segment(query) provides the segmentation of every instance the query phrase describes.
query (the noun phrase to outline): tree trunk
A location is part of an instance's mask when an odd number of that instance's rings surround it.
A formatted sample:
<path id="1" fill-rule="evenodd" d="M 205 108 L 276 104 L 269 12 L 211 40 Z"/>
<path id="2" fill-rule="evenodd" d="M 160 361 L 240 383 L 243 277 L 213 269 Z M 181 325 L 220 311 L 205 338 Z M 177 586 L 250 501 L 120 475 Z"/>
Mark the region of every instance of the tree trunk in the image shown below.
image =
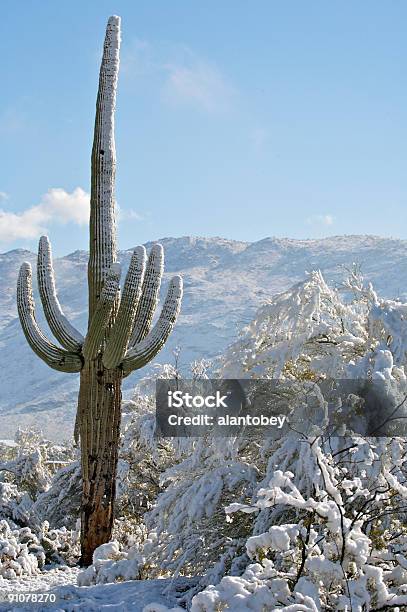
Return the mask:
<path id="1" fill-rule="evenodd" d="M 100 358 L 85 363 L 81 372 L 78 411 L 81 445 L 81 458 L 83 485 L 81 516 L 81 565 L 87 566 L 92 563 L 93 550 L 111 539 L 114 515 L 114 505 L 117 467 L 120 436 L 122 371 L 118 368 L 110 370 L 104 368 Z"/>

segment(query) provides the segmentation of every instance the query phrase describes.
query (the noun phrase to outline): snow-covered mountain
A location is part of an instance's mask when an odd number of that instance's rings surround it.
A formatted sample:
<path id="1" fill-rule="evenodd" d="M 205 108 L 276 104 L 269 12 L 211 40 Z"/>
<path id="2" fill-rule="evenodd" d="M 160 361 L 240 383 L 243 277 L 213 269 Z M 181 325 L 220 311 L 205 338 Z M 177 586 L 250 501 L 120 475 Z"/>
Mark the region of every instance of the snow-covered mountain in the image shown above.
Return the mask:
<path id="1" fill-rule="evenodd" d="M 158 361 L 172 360 L 171 353 L 175 346 L 181 346 L 181 362 L 186 364 L 197 357 L 215 357 L 237 336 L 238 332 L 253 316 L 257 307 L 273 294 L 286 289 L 295 282 L 302 280 L 308 270 L 321 269 L 326 279 L 334 283 L 343 278 L 343 266 L 349 266 L 354 262 L 360 264 L 365 277 L 372 282 L 379 293 L 388 297 L 400 297 L 407 300 L 407 241 L 368 236 L 339 236 L 318 240 L 300 240 L 269 238 L 253 243 L 240 242 L 219 238 L 203 238 L 187 237 L 162 239 L 166 257 L 164 291 L 169 277 L 178 272 L 184 277 L 185 294 L 181 316 L 167 346 L 159 356 Z M 15 284 L 20 265 L 24 260 L 35 264 L 36 254 L 23 250 L 15 250 L 0 255 L 0 275 L 2 286 L 0 297 L 0 427 L 1 437 L 10 437 L 18 426 L 35 425 L 52 438 L 61 438 L 70 434 L 73 425 L 78 377 L 52 371 L 35 356 L 25 341 L 17 318 L 15 298 Z M 77 251 L 55 261 L 58 292 L 66 313 L 80 330 L 85 330 L 87 321 L 86 251 Z M 119 258 L 125 269 L 128 264 L 131 250 L 121 252 Z M 126 379 L 125 389 L 129 394 L 137 377 L 133 376 Z M 37 307 L 37 317 L 44 326 L 41 308 Z"/>

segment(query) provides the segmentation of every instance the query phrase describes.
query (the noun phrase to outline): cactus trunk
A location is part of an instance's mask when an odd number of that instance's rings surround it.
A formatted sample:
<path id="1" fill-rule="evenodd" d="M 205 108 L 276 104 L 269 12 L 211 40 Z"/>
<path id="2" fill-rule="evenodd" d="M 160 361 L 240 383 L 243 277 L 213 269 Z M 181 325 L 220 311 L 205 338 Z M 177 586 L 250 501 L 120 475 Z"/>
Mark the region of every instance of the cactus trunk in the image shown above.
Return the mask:
<path id="1" fill-rule="evenodd" d="M 118 368 L 111 370 L 106 369 L 99 359 L 87 363 L 81 371 L 78 410 L 79 429 L 81 441 L 81 456 L 83 487 L 83 493 L 81 511 L 81 564 L 91 565 L 93 552 L 97 547 L 111 539 L 114 513 L 115 486 L 120 434 L 121 400 L 121 390 L 122 374 Z"/>
<path id="2" fill-rule="evenodd" d="M 121 386 L 123 377 L 151 361 L 164 345 L 176 322 L 182 297 L 182 279 L 176 276 L 171 280 L 162 311 L 153 328 L 152 323 L 157 304 L 163 269 L 163 250 L 161 245 L 153 245 L 147 261 L 145 247 L 138 247 L 134 250 L 120 298 L 120 266 L 116 261 L 115 194 L 115 172 L 116 164 L 114 134 L 114 117 L 119 64 L 120 32 L 120 17 L 113 16 L 108 21 L 100 71 L 91 166 L 90 246 L 88 272 L 89 312 L 87 332 L 85 338 L 73 327 L 64 314 L 57 296 L 50 244 L 46 236 L 40 239 L 37 270 L 40 296 L 49 328 L 62 347 L 51 342 L 37 325 L 32 287 L 32 275 L 30 263 L 21 265 L 17 288 L 17 305 L 23 331 L 29 344 L 36 354 L 51 367 L 62 372 L 80 372 L 80 387 L 74 439 L 81 444 L 81 458 L 83 485 L 81 516 L 81 535 L 82 565 L 90 565 L 95 548 L 111 539 L 114 516 L 115 484 L 120 440 Z"/>
<path id="3" fill-rule="evenodd" d="M 89 309 L 88 334 L 83 347 L 85 362 L 81 372 L 76 426 L 81 442 L 82 490 L 81 519 L 81 565 L 92 564 L 93 551 L 100 545 L 109 541 L 111 537 L 114 515 L 115 483 L 120 433 L 121 377 L 119 369 L 107 370 L 103 364 L 101 356 L 116 316 L 119 303 L 118 278 L 112 273 L 116 258 L 115 203 L 115 178 L 116 162 L 114 132 L 114 116 L 119 65 L 120 21 L 118 17 L 111 17 L 107 26 L 99 79 L 91 163 L 90 229 L 88 275 Z"/>

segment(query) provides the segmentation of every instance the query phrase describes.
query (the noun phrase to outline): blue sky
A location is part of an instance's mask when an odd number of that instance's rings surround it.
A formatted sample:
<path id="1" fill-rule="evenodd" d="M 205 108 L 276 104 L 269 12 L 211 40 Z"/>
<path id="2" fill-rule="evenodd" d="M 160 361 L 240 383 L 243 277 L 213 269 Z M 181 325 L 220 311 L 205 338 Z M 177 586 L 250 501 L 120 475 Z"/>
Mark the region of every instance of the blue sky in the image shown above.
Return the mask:
<path id="1" fill-rule="evenodd" d="M 0 121 L 1 160 L 0 190 L 0 252 L 19 247 L 35 249 L 38 235 L 47 231 L 57 255 L 87 247 L 87 193 L 98 70 L 106 20 L 110 14 L 122 15 L 122 58 L 116 119 L 117 168 L 117 199 L 120 206 L 119 241 L 121 249 L 161 237 L 188 235 L 217 236 L 252 241 L 268 236 L 303 238 L 365 233 L 407 238 L 406 214 L 407 184 L 407 39 L 405 32 L 407 5 L 403 0 L 316 1 L 230 0 L 197 2 L 158 0 L 89 1 L 3 0 L 0 27 L 1 76 Z"/>

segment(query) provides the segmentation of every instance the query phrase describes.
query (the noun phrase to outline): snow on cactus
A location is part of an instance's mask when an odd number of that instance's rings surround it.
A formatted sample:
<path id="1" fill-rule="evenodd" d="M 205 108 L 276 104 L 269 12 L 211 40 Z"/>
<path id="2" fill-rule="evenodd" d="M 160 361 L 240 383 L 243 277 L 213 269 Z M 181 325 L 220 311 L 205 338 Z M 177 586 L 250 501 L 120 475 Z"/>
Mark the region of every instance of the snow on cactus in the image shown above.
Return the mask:
<path id="1" fill-rule="evenodd" d="M 94 549 L 111 539 L 114 520 L 115 486 L 120 438 L 122 386 L 123 378 L 150 362 L 162 348 L 172 331 L 179 314 L 183 288 L 181 277 L 176 276 L 171 279 L 161 313 L 153 326 L 153 319 L 157 307 L 164 264 L 164 253 L 160 243 L 153 246 L 147 259 L 145 248 L 141 246 L 134 250 L 121 292 L 120 285 L 121 266 L 117 261 L 115 188 L 116 158 L 114 130 L 121 36 L 121 18 L 113 14 L 108 20 L 100 69 L 91 163 L 90 232 L 88 273 L 89 307 L 88 329 L 84 336 L 69 322 L 63 311 L 57 295 L 50 241 L 46 236 L 41 237 L 38 250 L 37 271 L 39 292 L 46 320 L 58 345 L 49 340 L 37 324 L 32 286 L 32 271 L 30 263 L 24 262 L 20 269 L 17 285 L 17 308 L 22 329 L 30 347 L 48 366 L 60 372 L 80 373 L 80 385 L 75 432 L 76 442 L 80 439 L 82 488 L 81 527 L 82 565 L 90 565 Z"/>

